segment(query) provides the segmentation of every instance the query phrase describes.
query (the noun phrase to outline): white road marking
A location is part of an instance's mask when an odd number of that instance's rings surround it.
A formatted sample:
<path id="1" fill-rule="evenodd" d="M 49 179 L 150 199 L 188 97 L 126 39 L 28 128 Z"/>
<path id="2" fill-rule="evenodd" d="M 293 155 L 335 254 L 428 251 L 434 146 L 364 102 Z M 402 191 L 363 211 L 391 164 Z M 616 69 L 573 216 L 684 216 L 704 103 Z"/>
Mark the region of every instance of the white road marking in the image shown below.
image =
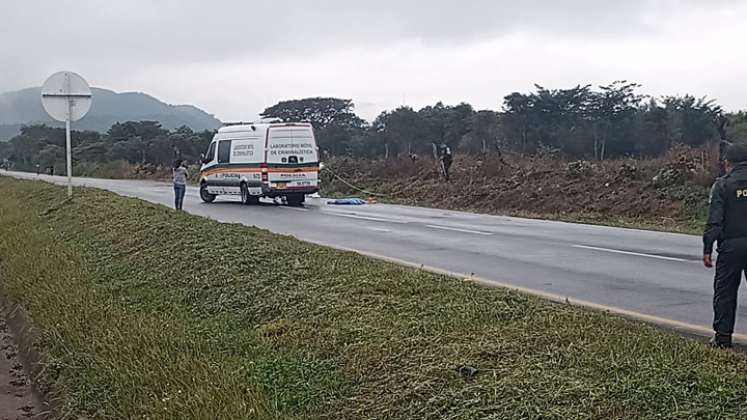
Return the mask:
<path id="1" fill-rule="evenodd" d="M 425 226 L 434 229 L 453 231 L 472 234 L 487 236 L 491 236 L 493 234 L 489 232 L 458 228 L 438 225 L 427 225 Z"/>
<path id="2" fill-rule="evenodd" d="M 633 252 L 620 250 L 604 248 L 588 246 L 580 245 L 575 245 L 572 247 L 583 249 L 599 251 L 604 252 L 620 254 L 636 256 L 650 258 L 659 259 L 668 261 L 683 262 L 688 262 L 688 260 L 673 257 Z"/>
<path id="3" fill-rule="evenodd" d="M 355 219 L 362 220 L 390 223 L 401 224 L 407 224 L 407 221 L 403 221 L 388 219 L 379 218 L 373 217 L 361 216 L 349 214 L 336 214 L 337 216 Z"/>
<path id="4" fill-rule="evenodd" d="M 287 210 L 298 211 L 304 212 L 308 212 L 309 210 L 305 208 L 298 207 L 294 207 L 280 206 L 279 208 Z"/>
<path id="5" fill-rule="evenodd" d="M 390 229 L 381 228 L 373 227 L 365 227 L 369 230 L 380 232 L 389 233 L 390 233 L 393 231 Z"/>

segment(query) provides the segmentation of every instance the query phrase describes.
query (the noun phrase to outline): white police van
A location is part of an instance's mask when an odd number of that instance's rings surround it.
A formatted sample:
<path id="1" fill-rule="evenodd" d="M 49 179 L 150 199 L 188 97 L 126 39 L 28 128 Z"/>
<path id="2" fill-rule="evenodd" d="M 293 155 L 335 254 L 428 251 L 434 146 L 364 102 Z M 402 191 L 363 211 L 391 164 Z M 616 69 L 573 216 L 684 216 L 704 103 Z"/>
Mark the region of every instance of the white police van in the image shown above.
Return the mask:
<path id="1" fill-rule="evenodd" d="M 261 197 L 284 198 L 289 205 L 298 206 L 303 204 L 306 195 L 317 193 L 319 189 L 319 151 L 311 123 L 238 123 L 223 126 L 214 137 L 203 157 L 200 175 L 200 195 L 203 202 L 212 203 L 218 195 L 239 195 L 244 204 L 257 204 Z"/>

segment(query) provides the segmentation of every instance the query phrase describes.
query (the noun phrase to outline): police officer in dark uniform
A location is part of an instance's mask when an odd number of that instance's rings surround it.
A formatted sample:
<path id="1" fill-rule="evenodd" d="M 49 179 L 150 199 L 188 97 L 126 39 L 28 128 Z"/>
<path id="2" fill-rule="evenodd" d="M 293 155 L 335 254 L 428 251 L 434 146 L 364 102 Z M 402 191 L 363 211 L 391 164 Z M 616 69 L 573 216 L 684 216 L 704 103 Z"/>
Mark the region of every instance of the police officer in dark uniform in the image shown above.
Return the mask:
<path id="1" fill-rule="evenodd" d="M 729 173 L 716 181 L 712 189 L 708 222 L 703 236 L 704 246 L 704 255 L 703 260 L 706 267 L 713 268 L 712 256 L 714 243 L 718 241 L 718 256 L 714 284 L 714 325 L 715 336 L 710 342 L 715 346 L 725 348 L 731 347 L 737 306 L 737 295 L 743 272 L 747 272 L 747 144 L 731 144 L 726 151 L 726 163 Z"/>

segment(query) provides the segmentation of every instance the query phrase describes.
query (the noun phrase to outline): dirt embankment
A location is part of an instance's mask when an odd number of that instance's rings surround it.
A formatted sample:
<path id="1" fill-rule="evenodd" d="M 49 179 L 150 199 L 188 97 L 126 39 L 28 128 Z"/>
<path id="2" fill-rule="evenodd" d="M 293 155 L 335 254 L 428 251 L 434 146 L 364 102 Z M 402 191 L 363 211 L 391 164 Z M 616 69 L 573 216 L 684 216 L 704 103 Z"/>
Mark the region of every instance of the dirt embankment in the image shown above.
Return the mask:
<path id="1" fill-rule="evenodd" d="M 34 418 L 48 418 L 44 416 L 36 417 L 40 412 L 41 403 L 32 390 L 31 382 L 27 376 L 19 356 L 19 352 L 5 318 L 5 311 L 0 311 L 0 419 L 16 420 Z"/>
<path id="2" fill-rule="evenodd" d="M 570 161 L 557 158 L 529 158 L 514 156 L 480 158 L 457 155 L 452 170 L 451 182 L 445 182 L 438 174 L 433 159 L 412 160 L 370 161 L 348 158 L 332 159 L 326 166 L 331 170 L 324 175 L 325 193 L 340 195 L 366 195 L 345 182 L 365 190 L 381 194 L 380 199 L 404 204 L 492 213 L 544 217 L 557 219 L 619 224 L 632 224 L 688 231 L 698 230 L 704 216 L 709 186 L 715 177 L 717 163 L 713 151 L 679 147 L 674 149 L 664 158 L 652 160 L 616 160 L 600 162 Z"/>

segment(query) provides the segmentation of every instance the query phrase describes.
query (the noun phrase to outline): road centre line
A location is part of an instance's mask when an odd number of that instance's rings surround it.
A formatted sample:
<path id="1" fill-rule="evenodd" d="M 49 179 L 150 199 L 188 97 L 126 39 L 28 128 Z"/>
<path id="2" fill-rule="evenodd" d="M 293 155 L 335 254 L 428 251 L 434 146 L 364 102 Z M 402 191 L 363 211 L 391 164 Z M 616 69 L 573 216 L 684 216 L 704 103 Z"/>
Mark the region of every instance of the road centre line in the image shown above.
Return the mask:
<path id="1" fill-rule="evenodd" d="M 297 211 L 304 212 L 308 212 L 309 210 L 310 209 L 300 207 L 296 207 L 280 206 L 279 208 L 287 210 Z"/>
<path id="2" fill-rule="evenodd" d="M 373 227 L 366 227 L 366 229 L 373 231 L 379 232 L 390 233 L 393 231 L 390 229 L 381 228 Z"/>
<path id="3" fill-rule="evenodd" d="M 633 252 L 613 249 L 597 247 L 580 245 L 573 245 L 574 248 L 584 249 L 597 251 L 604 252 L 620 254 L 651 258 L 669 261 L 682 262 L 689 262 L 688 260 L 679 258 L 650 254 Z"/>
<path id="4" fill-rule="evenodd" d="M 434 229 L 453 231 L 457 232 L 489 236 L 493 235 L 492 233 L 488 232 L 466 229 L 437 225 L 426 225 L 426 227 Z"/>
<path id="5" fill-rule="evenodd" d="M 362 220 L 390 223 L 401 224 L 406 224 L 410 222 L 396 220 L 379 218 L 375 217 L 361 216 L 349 214 L 334 214 L 337 216 L 355 219 Z"/>

